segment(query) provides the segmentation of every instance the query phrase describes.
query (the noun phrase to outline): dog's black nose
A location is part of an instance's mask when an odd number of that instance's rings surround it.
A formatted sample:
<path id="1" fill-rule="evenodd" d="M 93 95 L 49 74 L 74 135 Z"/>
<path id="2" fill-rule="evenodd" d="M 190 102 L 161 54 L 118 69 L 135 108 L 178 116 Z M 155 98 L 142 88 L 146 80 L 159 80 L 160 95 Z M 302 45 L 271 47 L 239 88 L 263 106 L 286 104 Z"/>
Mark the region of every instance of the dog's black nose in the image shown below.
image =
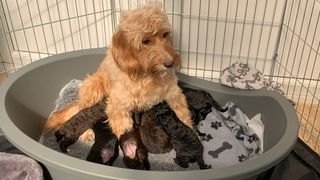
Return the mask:
<path id="1" fill-rule="evenodd" d="M 164 66 L 167 68 L 169 68 L 173 67 L 173 63 L 174 65 L 173 61 L 169 62 L 164 63 Z"/>

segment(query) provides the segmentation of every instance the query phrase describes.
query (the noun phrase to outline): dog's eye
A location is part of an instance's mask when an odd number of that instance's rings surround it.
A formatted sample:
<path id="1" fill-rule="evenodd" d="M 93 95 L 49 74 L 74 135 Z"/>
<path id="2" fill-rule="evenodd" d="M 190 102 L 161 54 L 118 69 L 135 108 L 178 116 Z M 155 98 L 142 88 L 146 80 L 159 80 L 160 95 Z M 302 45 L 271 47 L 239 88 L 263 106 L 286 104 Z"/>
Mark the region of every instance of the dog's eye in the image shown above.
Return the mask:
<path id="1" fill-rule="evenodd" d="M 143 44 L 146 45 L 150 44 L 152 42 L 148 39 L 144 39 L 146 40 L 143 40 Z"/>
<path id="2" fill-rule="evenodd" d="M 166 32 L 163 34 L 163 38 L 164 38 L 168 37 L 169 33 L 170 32 Z"/>

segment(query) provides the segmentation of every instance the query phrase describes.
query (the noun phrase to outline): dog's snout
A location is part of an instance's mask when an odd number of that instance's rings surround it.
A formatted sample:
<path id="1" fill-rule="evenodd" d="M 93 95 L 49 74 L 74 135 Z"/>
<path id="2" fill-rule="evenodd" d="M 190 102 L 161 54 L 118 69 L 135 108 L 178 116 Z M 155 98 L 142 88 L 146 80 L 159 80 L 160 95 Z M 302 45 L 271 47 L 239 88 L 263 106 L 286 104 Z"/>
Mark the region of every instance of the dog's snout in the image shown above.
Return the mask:
<path id="1" fill-rule="evenodd" d="M 173 67 L 174 63 L 173 60 L 169 60 L 165 62 L 164 65 L 166 68 L 170 68 Z"/>

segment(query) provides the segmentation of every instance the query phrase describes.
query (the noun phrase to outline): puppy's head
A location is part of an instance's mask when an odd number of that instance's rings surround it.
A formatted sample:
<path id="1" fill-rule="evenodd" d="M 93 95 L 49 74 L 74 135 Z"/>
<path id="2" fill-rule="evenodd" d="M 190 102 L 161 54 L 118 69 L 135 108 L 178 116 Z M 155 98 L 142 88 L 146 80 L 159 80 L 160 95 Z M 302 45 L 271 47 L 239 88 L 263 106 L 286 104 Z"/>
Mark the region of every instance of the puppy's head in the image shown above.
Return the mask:
<path id="1" fill-rule="evenodd" d="M 121 16 L 120 22 L 116 31 L 113 36 L 112 43 L 112 54 L 115 61 L 121 70 L 127 73 L 130 77 L 137 78 L 141 75 L 146 74 L 158 75 L 162 76 L 172 69 L 180 65 L 180 58 L 173 48 L 172 37 L 172 29 L 166 14 L 162 9 L 161 5 L 153 3 L 132 11 L 123 13 Z"/>

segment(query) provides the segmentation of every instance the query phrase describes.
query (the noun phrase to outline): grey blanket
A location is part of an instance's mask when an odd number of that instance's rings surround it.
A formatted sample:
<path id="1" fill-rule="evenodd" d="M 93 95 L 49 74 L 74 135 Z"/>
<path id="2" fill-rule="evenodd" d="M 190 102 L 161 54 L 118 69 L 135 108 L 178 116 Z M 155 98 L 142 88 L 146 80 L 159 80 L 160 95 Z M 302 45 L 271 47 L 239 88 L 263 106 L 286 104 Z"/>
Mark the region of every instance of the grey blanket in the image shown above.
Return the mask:
<path id="1" fill-rule="evenodd" d="M 43 174 L 41 166 L 34 160 L 24 155 L 12 154 L 8 153 L 0 152 L 0 178 L 6 180 L 42 180 L 43 178 Z"/>
<path id="2" fill-rule="evenodd" d="M 212 164 L 212 168 L 238 163 L 240 162 L 238 156 L 245 156 L 242 161 L 244 161 L 261 154 L 263 145 L 259 138 L 263 139 L 263 125 L 261 122 L 259 115 L 255 116 L 254 121 L 251 121 L 251 127 L 248 126 L 244 133 L 239 133 L 240 139 L 247 139 L 244 141 L 236 139 L 238 134 L 234 132 L 241 130 L 247 122 L 242 121 L 250 121 L 243 113 L 237 110 L 233 111 L 233 109 L 229 107 L 230 111 L 225 112 L 229 114 L 218 115 L 212 119 L 212 113 L 217 113 L 213 108 L 213 112 L 209 114 L 205 120 L 201 121 L 202 127 L 199 127 L 200 130 L 213 138 L 213 141 L 208 141 L 202 139 L 203 145 L 205 150 L 204 155 L 204 159 L 207 164 Z M 171 152 L 164 154 L 155 154 L 149 153 L 148 157 L 150 164 L 151 170 L 174 171 L 189 170 L 200 169 L 196 163 L 189 164 L 189 168 L 182 168 L 176 164 L 173 159 L 175 156 L 175 152 L 173 149 Z M 74 100 L 78 98 L 78 92 L 82 82 L 78 80 L 73 80 L 64 87 L 63 87 L 56 102 L 56 107 L 54 111 L 62 108 L 66 106 Z M 80 140 L 69 147 L 68 155 L 82 159 L 85 159 L 91 148 L 92 142 L 85 142 Z M 40 140 L 41 143 L 55 150 L 60 151 L 59 147 L 53 134 L 50 136 L 43 136 Z M 219 117 L 222 124 L 228 124 L 229 126 L 216 132 L 212 132 L 211 123 L 212 120 L 217 120 Z M 232 151 L 227 151 L 223 152 L 218 142 L 227 142 L 233 145 L 233 141 L 238 142 L 238 144 L 232 146 Z M 260 136 L 254 136 L 259 139 L 255 139 L 255 145 L 245 145 L 253 134 L 255 128 L 259 131 Z M 120 167 L 126 167 L 122 162 L 123 153 L 120 150 L 119 156 L 114 163 L 113 166 Z M 208 156 L 211 151 L 216 151 L 216 154 L 221 154 L 218 157 L 213 159 L 212 156 Z M 227 106 L 231 106 L 233 104 L 227 104 Z M 225 136 L 226 134 L 230 134 L 230 136 Z M 222 149 L 224 145 L 225 144 L 221 144 Z M 212 145 L 214 141 L 216 145 Z M 217 150 L 222 152 L 217 153 Z M 223 116 L 229 117 L 227 119 Z M 208 123 L 211 125 L 204 125 Z M 208 128 L 202 128 L 204 127 L 210 127 Z M 218 159 L 218 161 L 214 160 Z"/>

